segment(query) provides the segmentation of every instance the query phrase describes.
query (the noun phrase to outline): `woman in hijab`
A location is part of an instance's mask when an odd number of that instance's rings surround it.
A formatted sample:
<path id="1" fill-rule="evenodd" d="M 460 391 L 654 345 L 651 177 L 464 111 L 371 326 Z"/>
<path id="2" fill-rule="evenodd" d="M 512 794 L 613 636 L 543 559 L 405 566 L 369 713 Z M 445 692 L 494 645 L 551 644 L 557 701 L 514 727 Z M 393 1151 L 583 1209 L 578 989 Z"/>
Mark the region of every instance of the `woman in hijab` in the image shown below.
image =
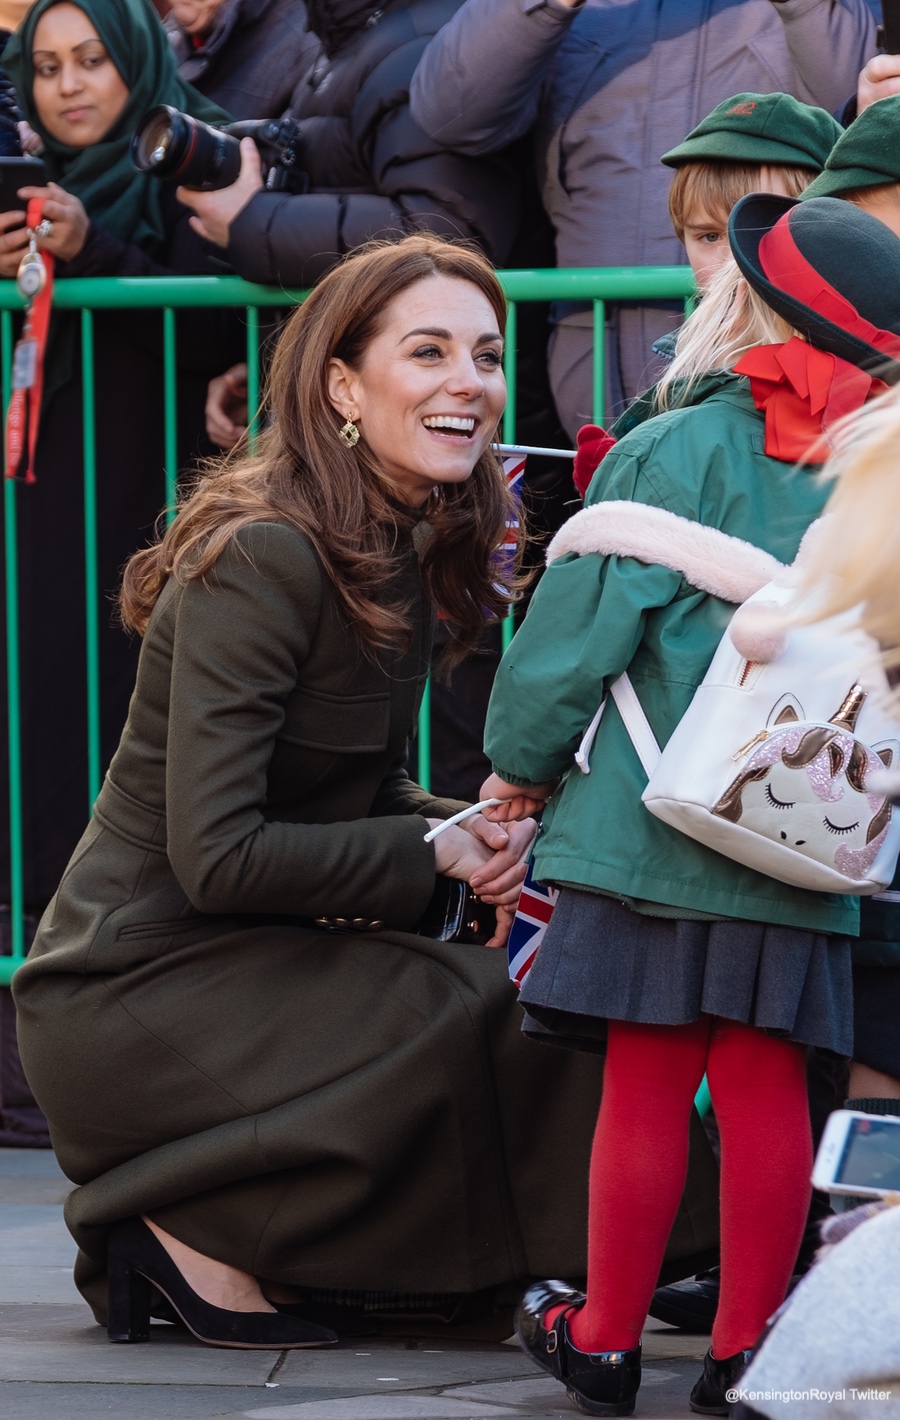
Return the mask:
<path id="1" fill-rule="evenodd" d="M 30 198 L 41 197 L 49 230 L 38 243 L 54 256 L 59 277 L 209 273 L 206 244 L 193 232 L 169 188 L 133 169 L 127 156 L 132 133 L 148 107 L 166 102 L 207 121 L 224 123 L 228 116 L 178 78 L 167 40 L 149 0 L 85 0 L 79 5 L 38 0 L 9 44 L 3 59 L 28 121 L 42 143 L 49 186 L 21 189 L 22 210 L 0 215 L 0 276 L 14 276 L 27 243 L 24 208 Z M 51 325 L 34 484 L 17 489 L 22 697 L 25 904 L 28 912 L 41 912 L 89 815 L 85 604 L 82 386 L 77 316 L 57 312 Z M 125 560 L 148 539 L 164 501 L 164 400 L 159 313 L 109 310 L 95 316 L 96 425 L 101 753 L 104 768 L 124 724 L 137 661 L 137 648 L 113 621 L 110 598 Z M 178 463 L 187 461 L 201 436 L 206 385 L 233 341 L 236 356 L 242 344 L 235 318 L 222 312 L 188 313 L 178 318 Z M 5 845 L 0 841 L 0 902 L 9 901 Z"/>

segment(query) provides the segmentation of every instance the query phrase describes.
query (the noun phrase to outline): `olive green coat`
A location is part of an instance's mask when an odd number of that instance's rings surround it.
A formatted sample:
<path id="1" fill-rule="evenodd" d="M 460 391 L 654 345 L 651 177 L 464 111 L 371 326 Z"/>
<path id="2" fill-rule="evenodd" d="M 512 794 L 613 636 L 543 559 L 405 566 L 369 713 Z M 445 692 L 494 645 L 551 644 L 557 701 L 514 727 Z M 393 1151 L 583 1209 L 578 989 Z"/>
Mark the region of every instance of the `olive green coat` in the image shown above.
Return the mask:
<path id="1" fill-rule="evenodd" d="M 503 952 L 437 943 L 412 933 L 434 885 L 433 847 L 424 843 L 422 815 L 444 817 L 455 808 L 411 784 L 402 765 L 428 668 L 432 627 L 410 541 L 397 589 L 412 604 L 413 642 L 386 670 L 364 657 L 340 621 L 328 581 L 307 542 L 288 526 L 270 522 L 244 531 L 204 582 L 165 586 L 145 638 L 129 720 L 94 813 L 16 983 L 22 1055 L 65 1171 L 80 1186 L 69 1198 L 66 1217 L 81 1249 L 75 1276 L 100 1320 L 105 1309 L 105 1234 L 114 1220 L 145 1211 L 192 1247 L 262 1276 L 312 1287 L 465 1293 L 535 1274 L 583 1272 L 587 1162 L 599 1088 L 599 1062 L 542 1049 L 524 1040 Z M 702 1165 L 692 1208 L 683 1210 L 672 1250 L 689 1255 L 715 1242 L 714 1183 Z M 323 914 L 383 919 L 389 930 L 341 936 L 298 921 Z"/>

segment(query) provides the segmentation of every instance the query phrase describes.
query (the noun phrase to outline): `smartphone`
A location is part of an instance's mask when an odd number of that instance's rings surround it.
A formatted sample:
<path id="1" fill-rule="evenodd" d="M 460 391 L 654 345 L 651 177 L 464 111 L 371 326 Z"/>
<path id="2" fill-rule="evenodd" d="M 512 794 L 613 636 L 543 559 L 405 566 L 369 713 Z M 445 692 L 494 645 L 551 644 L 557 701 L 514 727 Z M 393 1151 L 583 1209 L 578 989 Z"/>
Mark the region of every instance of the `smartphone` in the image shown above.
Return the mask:
<path id="1" fill-rule="evenodd" d="M 39 158 L 28 156 L 0 156 L 0 212 L 6 212 L 24 208 L 26 204 L 18 195 L 18 189 L 27 186 L 46 186 L 47 180 L 45 165 Z"/>
<path id="2" fill-rule="evenodd" d="M 823 1191 L 877 1198 L 887 1193 L 900 1192 L 900 1116 L 880 1116 L 849 1110 L 838 1110 L 829 1116 L 815 1161 L 812 1178 L 813 1187 Z"/>
<path id="3" fill-rule="evenodd" d="M 900 0 L 882 0 L 882 24 L 878 27 L 877 36 L 878 47 L 884 52 L 890 54 L 900 54 Z"/>

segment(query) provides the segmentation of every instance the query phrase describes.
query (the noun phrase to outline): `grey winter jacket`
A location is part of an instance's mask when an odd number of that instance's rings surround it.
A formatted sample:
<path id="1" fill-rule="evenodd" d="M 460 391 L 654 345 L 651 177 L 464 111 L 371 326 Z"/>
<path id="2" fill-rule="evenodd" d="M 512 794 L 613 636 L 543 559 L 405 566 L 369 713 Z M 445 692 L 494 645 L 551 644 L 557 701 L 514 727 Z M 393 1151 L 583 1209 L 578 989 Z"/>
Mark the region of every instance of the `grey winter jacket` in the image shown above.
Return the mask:
<path id="1" fill-rule="evenodd" d="M 342 254 L 375 237 L 389 238 L 420 230 L 476 240 L 497 265 L 506 259 L 519 224 L 520 181 L 514 163 L 504 155 L 476 157 L 453 154 L 427 136 L 409 115 L 409 83 L 428 41 L 456 10 L 461 0 L 353 0 L 308 0 L 309 21 L 321 41 L 320 55 L 296 89 L 290 112 L 301 126 L 300 165 L 309 178 L 309 191 L 299 195 L 265 191 L 256 194 L 232 222 L 227 257 L 238 273 L 249 280 L 305 287 L 321 277 Z"/>
<path id="2" fill-rule="evenodd" d="M 209 33 L 197 47 L 171 11 L 163 21 L 176 56 L 179 75 L 238 119 L 260 119 L 278 117 L 287 109 L 294 89 L 320 50 L 319 40 L 308 28 L 304 0 L 225 0 Z"/>
<path id="3" fill-rule="evenodd" d="M 426 49 L 410 87 L 412 115 L 427 133 L 460 153 L 494 153 L 533 128 L 543 200 L 556 230 L 557 264 L 564 267 L 676 264 L 686 259 L 668 218 L 667 193 L 672 174 L 658 159 L 728 95 L 743 91 L 789 93 L 833 111 L 855 90 L 859 70 L 875 50 L 875 21 L 865 0 L 592 0 L 572 10 L 554 0 L 468 0 Z M 671 310 L 621 305 L 611 310 L 607 355 L 607 413 L 614 414 L 653 379 L 651 344 L 678 320 Z M 550 347 L 550 376 L 559 412 L 571 435 L 591 416 L 591 313 L 586 310 L 560 310 Z"/>

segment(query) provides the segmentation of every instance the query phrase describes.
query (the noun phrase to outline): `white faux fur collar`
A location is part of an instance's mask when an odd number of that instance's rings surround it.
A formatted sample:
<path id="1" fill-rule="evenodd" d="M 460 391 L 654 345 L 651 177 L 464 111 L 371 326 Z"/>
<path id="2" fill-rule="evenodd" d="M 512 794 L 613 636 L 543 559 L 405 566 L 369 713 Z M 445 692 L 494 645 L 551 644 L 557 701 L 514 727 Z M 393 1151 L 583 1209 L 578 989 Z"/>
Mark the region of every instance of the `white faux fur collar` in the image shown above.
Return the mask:
<path id="1" fill-rule="evenodd" d="M 618 555 L 668 567 L 683 574 L 692 585 L 733 604 L 743 602 L 770 581 L 784 581 L 790 570 L 769 554 L 747 542 L 668 511 L 644 504 L 622 500 L 601 503 L 578 512 L 558 531 L 546 551 L 547 565 L 568 553 Z"/>

